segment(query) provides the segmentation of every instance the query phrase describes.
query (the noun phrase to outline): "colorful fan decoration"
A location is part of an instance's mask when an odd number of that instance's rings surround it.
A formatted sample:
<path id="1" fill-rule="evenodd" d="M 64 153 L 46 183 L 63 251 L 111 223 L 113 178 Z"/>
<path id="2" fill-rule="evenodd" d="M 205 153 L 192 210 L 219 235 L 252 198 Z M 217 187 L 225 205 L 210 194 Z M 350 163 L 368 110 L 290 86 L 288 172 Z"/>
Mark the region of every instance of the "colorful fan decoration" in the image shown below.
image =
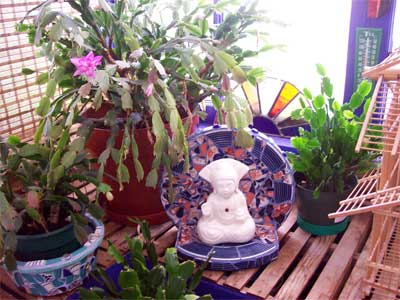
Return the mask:
<path id="1" fill-rule="evenodd" d="M 301 107 L 299 100 L 301 93 L 295 85 L 287 81 L 275 78 L 269 77 L 254 86 L 248 82 L 243 83 L 237 93 L 238 95 L 246 98 L 250 104 L 254 116 L 254 127 L 255 127 L 262 132 L 274 135 L 285 137 L 293 136 L 298 134 L 297 128 L 300 126 L 306 126 L 306 122 L 302 120 L 293 120 L 291 117 L 291 112 Z"/>

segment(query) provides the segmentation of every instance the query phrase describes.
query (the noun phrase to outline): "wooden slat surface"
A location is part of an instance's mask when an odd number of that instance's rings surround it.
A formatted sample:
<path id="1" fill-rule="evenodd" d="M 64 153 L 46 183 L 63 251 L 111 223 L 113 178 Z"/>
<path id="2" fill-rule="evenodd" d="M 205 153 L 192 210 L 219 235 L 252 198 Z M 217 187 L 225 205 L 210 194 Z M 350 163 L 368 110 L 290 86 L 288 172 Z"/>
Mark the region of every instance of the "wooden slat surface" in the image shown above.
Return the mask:
<path id="1" fill-rule="evenodd" d="M 4 286 L 1 286 L 0 293 L 0 299 L 3 300 L 9 299 L 13 299 L 15 297 L 12 294 L 7 292 L 3 287 Z"/>
<path id="2" fill-rule="evenodd" d="M 361 254 L 358 259 L 356 264 L 351 273 L 339 297 L 340 300 L 355 300 L 363 298 L 362 289 L 362 284 L 364 276 L 366 273 L 365 265 L 368 258 L 371 252 L 372 248 L 372 240 L 373 239 L 369 238 Z"/>
<path id="3" fill-rule="evenodd" d="M 247 269 L 234 272 L 225 280 L 224 284 L 231 287 L 241 290 L 245 286 L 258 270 L 258 268 L 250 268 L 252 269 Z M 281 242 L 283 239 L 296 222 L 297 209 L 294 209 L 287 219 L 283 224 L 278 230 L 278 235 Z"/>
<path id="4" fill-rule="evenodd" d="M 315 272 L 328 251 L 330 247 L 336 236 L 332 235 L 333 236 L 328 236 L 316 237 L 312 242 L 306 253 L 301 260 L 294 270 L 290 275 L 281 288 L 276 296 L 276 299 L 299 299 L 300 294 L 309 282 Z"/>
<path id="5" fill-rule="evenodd" d="M 6 291 L 8 295 L 13 295 L 13 298 L 9 298 L 12 299 L 32 299 L 32 296 L 26 294 L 19 290 L 14 284 L 12 280 L 2 267 L 1 269 L 0 267 L 0 289 Z"/>
<path id="6" fill-rule="evenodd" d="M 308 300 L 317 299 L 321 300 L 326 299 L 334 299 L 339 291 L 340 286 L 344 281 L 348 275 L 349 269 L 351 267 L 352 259 L 362 245 L 362 243 L 368 234 L 371 223 L 371 219 L 370 215 L 364 215 L 355 216 L 349 226 L 334 252 L 327 263 L 307 297 Z"/>
<path id="7" fill-rule="evenodd" d="M 206 278 L 212 281 L 217 282 L 223 278 L 221 277 L 225 274 L 224 273 L 223 271 L 214 271 L 206 270 L 203 275 Z"/>
<path id="8" fill-rule="evenodd" d="M 281 248 L 278 259 L 265 267 L 234 272 L 206 271 L 205 277 L 213 281 L 217 284 L 225 285 L 238 290 L 245 294 L 254 295 L 266 299 L 335 299 L 340 296 L 340 299 L 362 299 L 360 290 L 363 267 L 370 250 L 370 244 L 366 242 L 366 238 L 369 233 L 371 218 L 370 214 L 357 216 L 353 218 L 346 232 L 341 236 L 316 237 L 306 233 L 295 224 L 296 212 L 294 211 L 285 222 L 279 230 Z M 177 232 L 177 228 L 173 226 L 171 222 L 156 226 L 152 226 L 151 232 L 156 244 L 158 253 L 162 262 L 165 249 L 174 245 Z M 126 233 L 131 236 L 136 233 L 136 228 L 119 225 L 107 220 L 105 224 L 106 228 L 106 237 L 116 243 L 117 247 L 124 252 L 128 251 L 123 239 Z M 14 299 L 32 299 L 32 296 L 27 295 L 15 288 L 10 279 L 6 278 L 1 283 L 1 294 Z M 99 265 L 110 266 L 113 262 L 107 255 L 107 244 L 103 243 L 97 254 Z M 0 275 L 5 275 L 3 270 Z"/>
<path id="9" fill-rule="evenodd" d="M 124 226 L 115 222 L 111 221 L 107 222 L 105 222 L 105 236 L 103 241 L 102 242 L 100 247 L 105 248 L 107 248 L 107 239 L 114 233 L 119 230 L 123 228 Z"/>
<path id="10" fill-rule="evenodd" d="M 278 259 L 268 265 L 251 286 L 248 290 L 248 293 L 264 298 L 267 297 L 270 292 L 275 285 L 281 278 L 293 262 L 297 255 L 301 250 L 309 238 L 311 234 L 305 232 L 299 227 L 289 238 L 284 247 L 280 250 Z"/>
<path id="11" fill-rule="evenodd" d="M 123 226 L 119 229 L 111 234 L 107 232 L 107 227 L 108 223 L 106 223 L 106 229 L 105 238 L 101 245 L 100 249 L 98 250 L 97 257 L 98 264 L 104 267 L 108 267 L 114 263 L 114 260 L 107 254 L 108 244 L 107 240 L 111 241 L 115 245 L 117 249 L 123 253 L 128 253 L 128 246 L 124 236 L 132 237 L 136 235 L 137 231 L 136 226 Z M 156 238 L 162 235 L 162 240 L 166 240 L 170 234 L 164 233 L 168 230 L 175 230 L 172 228 L 172 222 L 167 222 L 160 225 L 152 226 L 150 231 L 153 238 Z M 165 241 L 165 246 L 164 251 L 172 239 L 173 238 L 169 237 L 168 241 Z M 176 236 L 176 232 L 173 232 L 172 235 Z M 112 222 L 112 226 L 117 223 Z M 162 248 L 157 246 L 158 250 Z M 157 244 L 157 240 L 155 243 Z"/>
<path id="12" fill-rule="evenodd" d="M 175 227 L 171 227 L 170 229 L 163 234 L 160 238 L 156 239 L 154 243 L 155 243 L 157 254 L 160 256 L 162 256 L 167 248 L 173 246 L 175 242 L 177 233 L 177 228 Z"/>

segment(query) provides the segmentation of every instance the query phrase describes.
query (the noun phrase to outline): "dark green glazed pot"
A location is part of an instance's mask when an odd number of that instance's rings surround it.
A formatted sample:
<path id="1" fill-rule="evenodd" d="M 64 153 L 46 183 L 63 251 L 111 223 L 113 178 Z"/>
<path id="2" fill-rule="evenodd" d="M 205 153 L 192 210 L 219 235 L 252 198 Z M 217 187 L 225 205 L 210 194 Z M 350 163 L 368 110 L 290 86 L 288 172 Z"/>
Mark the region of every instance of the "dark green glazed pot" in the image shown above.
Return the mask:
<path id="1" fill-rule="evenodd" d="M 25 261 L 49 259 L 62 256 L 66 253 L 70 253 L 77 249 L 81 246 L 75 237 L 72 224 L 69 224 L 61 228 L 47 233 L 32 235 L 17 235 L 17 243 L 16 258 L 20 261 Z"/>
<path id="2" fill-rule="evenodd" d="M 321 192 L 319 198 L 315 199 L 313 197 L 313 190 L 307 189 L 300 185 L 297 185 L 298 199 L 298 210 L 297 223 L 303 230 L 316 235 L 331 235 L 336 234 L 345 230 L 349 222 L 349 218 L 332 219 L 328 218 L 328 214 L 335 212 L 339 207 L 339 202 L 347 198 L 352 189 L 356 186 L 358 180 L 354 177 L 348 189 L 341 193 L 331 192 Z"/>

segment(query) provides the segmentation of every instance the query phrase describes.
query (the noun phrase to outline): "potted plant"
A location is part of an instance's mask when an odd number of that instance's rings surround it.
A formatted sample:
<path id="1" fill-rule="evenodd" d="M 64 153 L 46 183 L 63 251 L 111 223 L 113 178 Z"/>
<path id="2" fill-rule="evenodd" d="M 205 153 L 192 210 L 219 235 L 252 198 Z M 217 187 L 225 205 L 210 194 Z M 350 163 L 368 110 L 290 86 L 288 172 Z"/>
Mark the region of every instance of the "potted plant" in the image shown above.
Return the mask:
<path id="1" fill-rule="evenodd" d="M 59 125 L 48 125 L 49 137 L 42 141 L 37 134 L 35 143 L 25 143 L 15 136 L 10 136 L 7 141 L 0 141 L 0 255 L 1 263 L 7 270 L 17 286 L 34 295 L 48 296 L 64 292 L 80 285 L 95 263 L 94 252 L 101 242 L 104 234 L 104 227 L 101 222 L 102 210 L 96 201 L 92 201 L 79 189 L 80 185 L 92 183 L 98 193 L 110 193 L 110 187 L 98 181 L 89 169 L 90 161 L 82 143 L 77 139 L 70 141 L 70 128 Z"/>
<path id="2" fill-rule="evenodd" d="M 56 118 L 70 118 L 71 114 L 76 114 L 88 140 L 87 147 L 98 160 L 98 179 L 103 180 L 113 188 L 114 201 L 106 201 L 105 211 L 114 219 L 125 222 L 131 216 L 149 220 L 152 224 L 168 220 L 161 205 L 158 190 L 154 189 L 158 182 L 159 168 L 163 165 L 170 173 L 171 166 L 177 163 L 181 157 L 185 157 L 183 168 L 187 170 L 189 165 L 188 148 L 185 137 L 194 130 L 195 116 L 200 115 L 198 104 L 207 98 L 211 99 L 219 114 L 219 120 L 239 130 L 237 143 L 246 146 L 253 141 L 243 129 L 252 121 L 251 111 L 246 101 L 235 96 L 232 90 L 247 80 L 254 84 L 262 75 L 262 70 L 245 68 L 243 62 L 245 58 L 256 55 L 258 51 L 244 50 L 238 46 L 240 40 L 252 34 L 263 38 L 264 33 L 259 29 L 260 23 L 269 21 L 256 7 L 254 2 L 230 12 L 226 8 L 233 6 L 229 1 L 220 1 L 215 4 L 200 3 L 192 6 L 189 1 L 177 1 L 173 3 L 154 0 L 129 1 L 121 0 L 112 1 L 98 0 L 99 6 L 95 9 L 89 5 L 89 0 L 69 0 L 65 3 L 72 12 L 68 14 L 51 6 L 53 0 L 47 0 L 34 9 L 37 13 L 34 23 L 27 25 L 22 20 L 17 29 L 29 32 L 31 41 L 42 48 L 42 53 L 48 57 L 51 63 L 50 71 L 38 75 L 38 83 L 47 83 L 46 96 L 41 99 L 39 107 Z M 225 19 L 217 28 L 207 22 L 214 12 L 226 12 Z M 272 45 L 265 45 L 260 51 L 272 49 Z M 61 95 L 55 96 L 56 87 L 61 89 Z M 27 75 L 35 70 L 23 69 Z"/>
<path id="3" fill-rule="evenodd" d="M 119 266 L 114 266 L 114 270 L 107 272 L 99 267 L 94 270 L 91 275 L 96 280 L 97 284 L 87 289 L 81 288 L 79 294 L 79 299 L 200 299 L 212 299 L 210 295 L 198 296 L 194 294 L 194 290 L 199 284 L 208 262 L 203 263 L 200 267 L 196 269 L 196 264 L 192 261 L 179 262 L 175 248 L 167 248 L 165 255 L 165 265 L 158 262 L 155 246 L 151 238 L 149 228 L 147 222 L 136 220 L 140 226 L 142 236 L 133 238 L 125 237 L 129 246 L 129 254 L 124 257 L 109 240 L 108 254 L 111 255 Z"/>
<path id="4" fill-rule="evenodd" d="M 371 90 L 371 84 L 367 81 L 362 81 L 348 103 L 340 105 L 333 95 L 333 87 L 322 65 L 318 64 L 316 69 L 321 77 L 321 91 L 314 97 L 306 87 L 303 91 L 305 99 L 301 99 L 302 109 L 294 110 L 291 117 L 298 119 L 302 118 L 310 124 L 310 131 L 299 128 L 300 135 L 291 139 L 292 146 L 297 150 L 297 154 L 288 153 L 288 158 L 292 165 L 295 172 L 295 178 L 297 182 L 299 196 L 297 221 L 300 227 L 313 234 L 322 235 L 335 234 L 344 230 L 348 224 L 348 219 L 328 219 L 327 215 L 337 210 L 339 206 L 339 201 L 344 200 L 357 182 L 357 176 L 373 167 L 376 155 L 367 151 L 362 151 L 358 153 L 354 151 L 361 127 L 362 122 L 364 118 L 370 102 L 370 98 L 366 98 Z M 359 117 L 353 112 L 364 103 L 364 113 Z"/>

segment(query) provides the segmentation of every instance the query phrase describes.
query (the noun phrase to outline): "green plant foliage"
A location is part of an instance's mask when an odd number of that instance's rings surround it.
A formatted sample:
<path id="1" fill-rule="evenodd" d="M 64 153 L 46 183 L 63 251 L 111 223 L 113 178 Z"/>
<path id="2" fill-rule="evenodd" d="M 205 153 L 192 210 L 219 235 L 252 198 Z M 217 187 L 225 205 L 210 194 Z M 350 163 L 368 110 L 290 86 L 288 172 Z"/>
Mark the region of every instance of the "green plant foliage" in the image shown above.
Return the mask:
<path id="1" fill-rule="evenodd" d="M 316 71 L 321 75 L 321 93 L 314 97 L 311 92 L 305 88 L 303 94 L 313 104 L 294 111 L 291 116 L 295 119 L 304 118 L 310 125 L 310 131 L 300 129 L 300 136 L 291 138 L 291 143 L 299 154 L 288 153 L 288 158 L 294 170 L 304 174 L 306 178 L 306 187 L 314 190 L 314 197 L 318 197 L 320 192 L 342 192 L 354 175 L 361 174 L 374 167 L 375 154 L 367 151 L 361 151 L 355 154 L 355 149 L 364 116 L 358 118 L 353 112 L 364 103 L 364 110 L 366 110 L 370 100 L 368 96 L 371 90 L 371 83 L 364 81 L 360 84 L 352 96 L 349 104 L 340 105 L 338 101 L 333 97 L 333 86 L 330 81 L 323 66 L 319 64 Z"/>
<path id="2" fill-rule="evenodd" d="M 51 119 L 65 119 L 68 126 L 76 122 L 85 123 L 90 129 L 97 126 L 110 128 L 112 133 L 107 143 L 107 148 L 98 162 L 100 166 L 97 178 L 102 179 L 106 160 L 111 157 L 117 165 L 117 178 L 121 189 L 131 178 L 124 165 L 130 151 L 136 151 L 138 142 L 134 138 L 134 131 L 139 128 L 148 128 L 150 142 L 155 143 L 153 168 L 150 173 L 144 174 L 139 153 L 132 155 L 138 181 L 147 177 L 146 184 L 155 187 L 158 181 L 158 168 L 163 165 L 168 169 L 185 156 L 185 170 L 189 168 L 188 147 L 185 137 L 189 130 L 183 126 L 182 117 L 190 118 L 198 113 L 198 104 L 209 96 L 218 111 L 218 121 L 240 130 L 252 123 L 251 111 L 247 102 L 233 96 L 233 87 L 222 84 L 230 81 L 240 84 L 246 81 L 256 84 L 265 73 L 259 68 L 253 70 L 245 64 L 246 58 L 257 55 L 257 51 L 239 48 L 239 41 L 253 34 L 270 21 L 256 6 L 256 1 L 249 1 L 241 7 L 238 1 L 221 1 L 215 4 L 203 2 L 175 1 L 135 1 L 117 0 L 112 5 L 103 0 L 99 1 L 99 7 L 92 7 L 89 0 L 66 0 L 74 12 L 73 18 L 50 4 L 54 1 L 44 1 L 30 12 L 38 16 L 33 23 L 28 23 L 25 17 L 17 27 L 19 31 L 26 31 L 31 42 L 42 48 L 42 53 L 53 63 L 49 72 L 38 74 L 36 83 L 47 84 L 46 95 L 40 102 L 37 112 L 47 122 L 42 134 L 50 134 L 46 130 Z M 77 67 L 72 64 L 71 59 L 85 56 L 91 51 L 102 60 L 92 75 L 74 75 Z M 105 104 L 111 104 L 110 109 L 104 118 L 87 120 L 82 113 L 87 108 L 91 107 L 97 110 Z M 223 24 L 215 26 L 208 22 L 214 12 L 225 13 Z M 250 147 L 253 139 L 244 137 L 247 133 L 243 131 L 237 144 Z M 116 144 L 116 135 L 120 129 L 124 130 L 123 140 L 120 148 Z M 267 44 L 260 47 L 262 52 L 272 49 L 274 45 Z M 36 70 L 24 69 L 22 74 L 32 74 Z M 220 98 L 233 103 L 222 105 Z M 117 147 L 119 155 L 111 155 Z M 166 130 L 168 124 L 172 131 Z"/>
<path id="3" fill-rule="evenodd" d="M 0 140 L 0 259 L 10 271 L 16 267 L 14 255 L 16 247 L 16 236 L 20 231 L 24 234 L 35 234 L 47 232 L 57 229 L 66 217 L 70 216 L 73 225 L 76 238 L 83 243 L 87 240 L 86 220 L 81 214 L 87 209 L 95 218 L 101 218 L 104 213 L 96 201 L 91 202 L 87 196 L 79 190 L 76 184 L 92 184 L 98 188 L 97 193 L 110 193 L 110 187 L 97 180 L 95 172 L 89 170 L 89 166 L 92 161 L 87 157 L 87 153 L 81 148 L 72 147 L 70 135 L 70 127 L 61 124 L 53 127 L 53 133 L 43 138 L 42 133 L 45 126 L 40 125 L 35 135 L 37 141 L 32 144 L 24 142 L 17 136 L 10 136 L 7 141 Z M 49 208 L 59 212 L 51 214 Z"/>
<path id="4" fill-rule="evenodd" d="M 129 258 L 125 258 L 109 240 L 109 245 L 108 252 L 123 268 L 118 277 L 118 284 L 121 289 L 117 289 L 114 283 L 104 270 L 98 267 L 91 274 L 96 280 L 104 286 L 104 289 L 96 288 L 86 289 L 80 288 L 80 299 L 158 299 L 162 300 L 171 299 L 191 299 L 195 300 L 208 299 L 212 299 L 210 295 L 200 296 L 195 295 L 193 291 L 199 284 L 202 275 L 210 258 L 203 264 L 196 269 L 196 264 L 192 261 L 179 262 L 175 248 L 167 248 L 165 255 L 165 265 L 158 263 L 154 244 L 151 238 L 150 231 L 147 222 L 135 219 L 133 221 L 139 224 L 142 233 L 143 241 L 138 237 L 131 238 L 125 237 L 130 250 L 130 254 Z M 146 264 L 146 258 L 145 253 L 150 264 L 149 268 Z"/>

